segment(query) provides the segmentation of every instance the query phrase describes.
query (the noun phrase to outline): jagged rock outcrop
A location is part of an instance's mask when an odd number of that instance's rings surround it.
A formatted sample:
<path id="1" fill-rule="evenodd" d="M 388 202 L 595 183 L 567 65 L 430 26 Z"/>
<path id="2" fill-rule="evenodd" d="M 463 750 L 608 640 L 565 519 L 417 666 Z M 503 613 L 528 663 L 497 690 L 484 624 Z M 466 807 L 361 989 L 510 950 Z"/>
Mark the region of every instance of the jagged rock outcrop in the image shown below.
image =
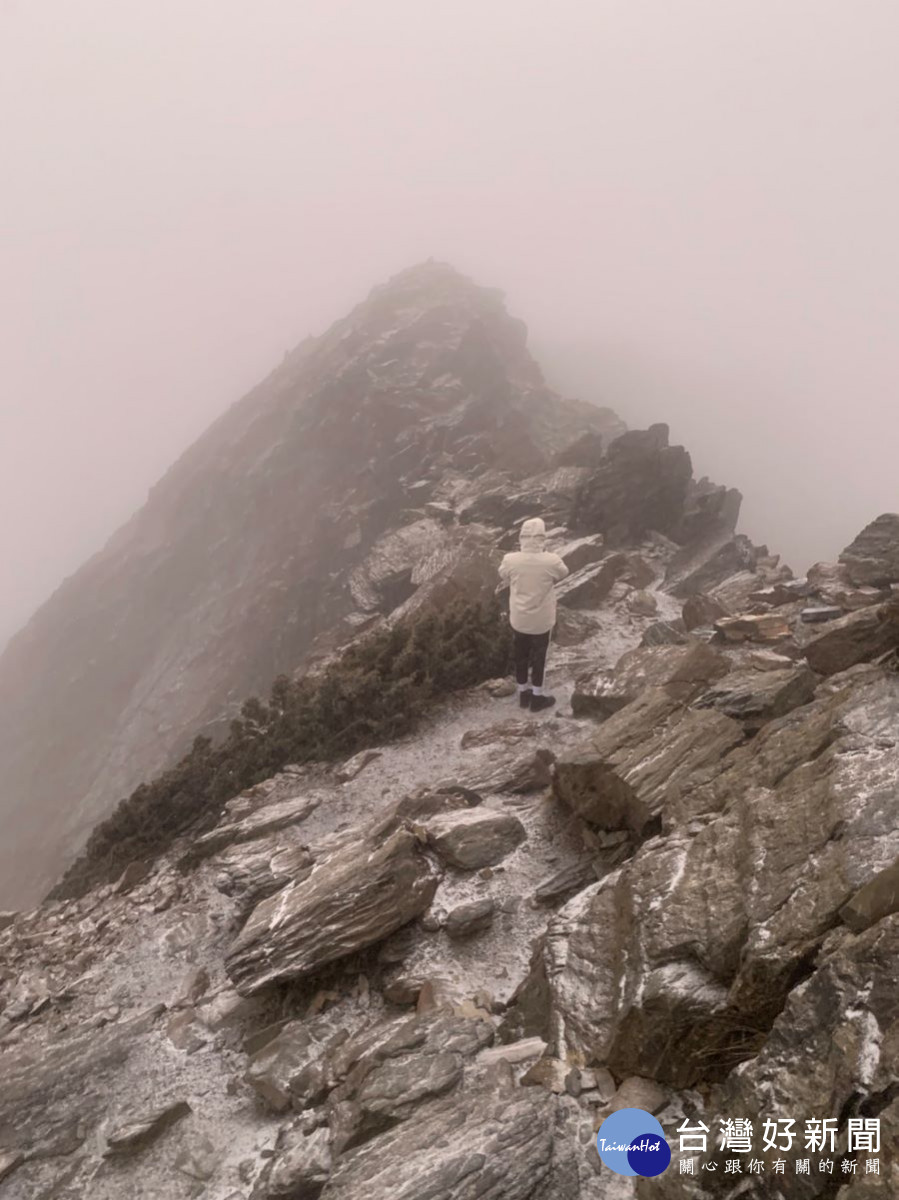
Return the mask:
<path id="1" fill-rule="evenodd" d="M 868 525 L 840 555 L 840 562 L 845 568 L 851 582 L 859 587 L 888 585 L 899 581 L 899 514 L 892 513 L 882 515 Z"/>

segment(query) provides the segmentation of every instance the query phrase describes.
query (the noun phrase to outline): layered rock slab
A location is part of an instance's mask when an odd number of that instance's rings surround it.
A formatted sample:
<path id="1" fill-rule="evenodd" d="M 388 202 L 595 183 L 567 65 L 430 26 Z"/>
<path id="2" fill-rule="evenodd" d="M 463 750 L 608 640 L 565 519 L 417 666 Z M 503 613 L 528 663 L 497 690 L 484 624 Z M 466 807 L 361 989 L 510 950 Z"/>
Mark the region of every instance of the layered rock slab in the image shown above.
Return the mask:
<path id="1" fill-rule="evenodd" d="M 553 1160 L 552 1098 L 541 1089 L 520 1089 L 511 1084 L 494 1088 L 485 1087 L 425 1106 L 411 1119 L 343 1157 L 323 1191 L 321 1200 L 420 1200 L 427 1197 L 461 1200 L 536 1200 L 550 1195 Z"/>
<path id="2" fill-rule="evenodd" d="M 308 976 L 325 965 L 374 944 L 424 911 L 430 904 L 439 882 L 439 873 L 422 852 L 415 834 L 401 828 L 379 846 L 366 842 L 352 842 L 316 865 L 307 879 L 283 889 L 257 905 L 226 958 L 226 970 L 239 991 L 246 996 L 271 983 Z"/>

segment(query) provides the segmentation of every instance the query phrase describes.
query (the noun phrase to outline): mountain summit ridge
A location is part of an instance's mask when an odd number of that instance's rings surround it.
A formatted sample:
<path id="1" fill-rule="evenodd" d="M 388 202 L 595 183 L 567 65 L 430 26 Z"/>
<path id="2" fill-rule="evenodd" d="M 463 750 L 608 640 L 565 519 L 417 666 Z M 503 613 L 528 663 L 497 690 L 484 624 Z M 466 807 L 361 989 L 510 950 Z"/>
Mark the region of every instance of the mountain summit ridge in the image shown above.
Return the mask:
<path id="1" fill-rule="evenodd" d="M 446 264 L 427 262 L 398 273 L 318 337 L 304 339 L 257 387 L 223 413 L 150 490 L 146 504 L 43 605 L 0 655 L 0 701 L 6 713 L 0 736 L 4 778 L 2 820 L 13 833 L 0 850 L 0 905 L 29 903 L 44 893 L 96 823 L 123 795 L 183 751 L 197 732 L 216 732 L 247 696 L 265 690 L 276 675 L 300 669 L 314 641 L 357 609 L 349 578 L 379 539 L 407 522 L 403 513 L 434 498 L 500 484 L 550 467 L 555 453 L 588 429 L 608 438 L 624 427 L 611 411 L 554 396 L 527 350 L 526 326 L 506 313 L 499 291 L 480 287 Z"/>

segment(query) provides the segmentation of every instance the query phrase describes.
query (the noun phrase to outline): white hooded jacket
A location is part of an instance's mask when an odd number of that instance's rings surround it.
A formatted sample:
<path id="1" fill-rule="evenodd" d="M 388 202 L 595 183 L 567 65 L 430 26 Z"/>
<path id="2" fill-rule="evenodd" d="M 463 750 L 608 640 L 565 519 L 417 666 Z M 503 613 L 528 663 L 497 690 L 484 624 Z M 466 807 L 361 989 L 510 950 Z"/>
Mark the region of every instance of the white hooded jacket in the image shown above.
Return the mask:
<path id="1" fill-rule="evenodd" d="M 552 629 L 556 619 L 556 605 L 554 585 L 569 574 L 568 568 L 559 556 L 545 550 L 545 526 L 542 518 L 532 518 L 523 523 L 520 535 L 520 551 L 505 554 L 499 569 L 501 581 L 510 587 L 510 623 L 515 631 L 530 634 L 542 634 Z"/>

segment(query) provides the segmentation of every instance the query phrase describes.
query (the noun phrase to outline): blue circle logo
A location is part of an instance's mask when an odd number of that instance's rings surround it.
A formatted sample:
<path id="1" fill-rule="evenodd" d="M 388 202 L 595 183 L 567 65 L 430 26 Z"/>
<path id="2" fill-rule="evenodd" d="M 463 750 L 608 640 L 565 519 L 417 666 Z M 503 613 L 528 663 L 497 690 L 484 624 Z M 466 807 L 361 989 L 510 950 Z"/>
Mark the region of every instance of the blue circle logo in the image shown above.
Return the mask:
<path id="1" fill-rule="evenodd" d="M 671 1150 L 665 1138 L 662 1126 L 651 1114 L 636 1108 L 625 1108 L 614 1113 L 604 1120 L 597 1134 L 597 1150 L 604 1165 L 619 1175 L 649 1177 L 658 1176 L 666 1170 L 671 1160 Z"/>

